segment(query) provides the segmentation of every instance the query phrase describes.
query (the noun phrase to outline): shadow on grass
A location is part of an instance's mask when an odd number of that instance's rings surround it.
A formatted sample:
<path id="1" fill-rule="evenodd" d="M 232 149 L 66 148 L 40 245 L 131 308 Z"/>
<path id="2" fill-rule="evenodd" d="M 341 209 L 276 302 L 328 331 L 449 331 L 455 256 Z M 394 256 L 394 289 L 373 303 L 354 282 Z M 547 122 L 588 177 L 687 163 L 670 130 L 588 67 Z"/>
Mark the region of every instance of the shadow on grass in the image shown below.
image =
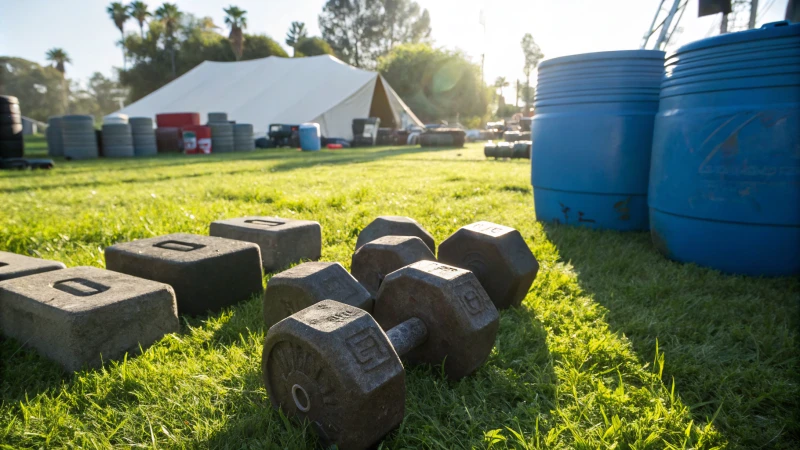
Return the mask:
<path id="1" fill-rule="evenodd" d="M 167 167 L 193 167 L 216 163 L 252 161 L 253 162 L 282 161 L 267 170 L 274 172 L 283 172 L 321 165 L 325 166 L 364 163 L 390 157 L 424 152 L 450 150 L 454 148 L 442 148 L 432 149 L 416 147 L 405 147 L 374 151 L 368 150 L 358 150 L 313 152 L 271 151 L 213 155 L 191 157 L 170 154 L 146 159 L 142 162 L 137 159 L 130 163 L 109 168 L 106 160 L 80 162 L 86 167 L 65 172 L 62 175 L 73 175 L 85 173 L 128 171 L 145 171 Z M 254 168 L 173 175 L 139 176 L 114 180 L 98 180 L 35 186 L 18 186 L 0 189 L 0 193 L 9 193 L 22 192 L 34 189 L 45 191 L 66 188 L 92 187 L 99 185 L 107 186 L 112 184 L 145 183 L 220 175 L 232 175 L 265 171 L 266 167 L 259 166 Z M 6 178 L 36 175 L 34 172 Z M 147 162 L 168 160 L 168 162 L 153 164 Z M 42 172 L 42 176 L 50 175 Z"/>
<path id="2" fill-rule="evenodd" d="M 477 372 L 459 381 L 449 381 L 444 377 L 440 366 L 407 367 L 405 419 L 398 429 L 388 434 L 383 442 L 387 448 L 425 446 L 433 442 L 462 444 L 467 447 L 485 447 L 484 433 L 501 428 L 517 420 L 524 423 L 549 414 L 555 407 L 557 377 L 554 372 L 553 361 L 546 343 L 547 333 L 532 311 L 519 308 L 503 312 L 494 352 Z M 286 418 L 272 408 L 263 384 L 259 353 L 257 357 L 259 364 L 240 377 L 243 384 L 232 390 L 224 403 L 235 405 L 238 413 L 232 414 L 226 425 L 200 445 L 209 448 L 295 448 L 320 448 L 310 425 L 295 418 Z M 212 345 L 227 345 L 260 325 L 260 311 L 248 311 L 251 305 L 235 309 L 233 317 L 215 333 Z"/>
<path id="3" fill-rule="evenodd" d="M 800 321 L 798 303 L 800 296 L 800 279 L 762 279 L 728 275 L 692 265 L 675 263 L 662 257 L 651 244 L 649 233 L 623 233 L 582 229 L 559 225 L 545 225 L 546 235 L 556 245 L 562 261 L 572 263 L 581 287 L 608 310 L 606 320 L 613 330 L 625 335 L 629 339 L 642 362 L 654 361 L 656 345 L 665 356 L 664 382 L 668 387 L 674 378 L 676 389 L 698 423 L 707 422 L 719 411 L 713 423 L 734 447 L 798 448 L 800 436 L 800 420 L 796 403 L 800 393 L 797 383 Z"/>
<path id="4" fill-rule="evenodd" d="M 11 404 L 34 397 L 40 393 L 55 389 L 65 382 L 69 382 L 71 378 L 58 364 L 38 354 L 35 350 L 24 347 L 22 342 L 0 335 L 0 404 Z"/>

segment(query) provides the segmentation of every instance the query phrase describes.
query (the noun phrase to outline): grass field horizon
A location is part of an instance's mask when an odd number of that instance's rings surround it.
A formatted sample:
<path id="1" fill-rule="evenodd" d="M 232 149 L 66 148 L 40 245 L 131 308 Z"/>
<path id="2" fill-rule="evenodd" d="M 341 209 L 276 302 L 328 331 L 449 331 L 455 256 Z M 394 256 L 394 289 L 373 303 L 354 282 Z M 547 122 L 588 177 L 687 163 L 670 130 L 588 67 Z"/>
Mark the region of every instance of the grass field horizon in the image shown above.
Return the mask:
<path id="1" fill-rule="evenodd" d="M 454 383 L 444 378 L 439 367 L 408 368 L 405 422 L 382 442 L 381 448 L 607 448 L 630 449 L 693 448 L 800 448 L 798 331 L 800 327 L 800 281 L 796 278 L 756 278 L 730 275 L 664 259 L 651 244 L 649 234 L 593 231 L 535 221 L 528 160 L 486 161 L 480 144 L 468 144 L 466 148 L 433 150 L 414 147 L 356 149 L 308 153 L 287 149 L 201 156 L 163 155 L 151 158 L 70 162 L 57 160 L 54 171 L 0 171 L 0 250 L 62 261 L 68 266 L 104 266 L 103 249 L 115 243 L 176 232 L 207 234 L 210 221 L 247 215 L 269 215 L 320 221 L 323 231 L 322 261 L 336 261 L 348 268 L 358 232 L 378 215 L 403 215 L 417 219 L 439 243 L 461 226 L 483 219 L 518 228 L 541 264 L 540 273 L 520 308 L 502 311 L 497 342 L 486 364 L 471 376 Z M 265 334 L 260 297 L 207 317 L 181 318 L 181 331 L 165 337 L 142 353 L 70 374 L 13 339 L 0 341 L 0 448 L 122 447 L 173 448 L 305 448 L 320 446 L 310 426 L 290 420 L 271 407 L 261 380 L 261 348 Z M 31 157 L 44 154 L 41 136 L 29 140 Z"/>

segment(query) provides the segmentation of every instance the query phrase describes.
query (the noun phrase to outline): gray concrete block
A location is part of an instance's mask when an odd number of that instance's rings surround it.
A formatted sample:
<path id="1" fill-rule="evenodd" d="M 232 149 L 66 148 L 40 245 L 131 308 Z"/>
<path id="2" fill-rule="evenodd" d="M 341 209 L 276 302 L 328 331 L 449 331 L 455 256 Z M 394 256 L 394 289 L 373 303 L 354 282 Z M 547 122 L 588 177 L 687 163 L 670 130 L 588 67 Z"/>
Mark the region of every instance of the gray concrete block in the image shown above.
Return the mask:
<path id="1" fill-rule="evenodd" d="M 14 338 L 60 364 L 68 371 L 75 371 L 84 366 L 98 366 L 103 361 L 119 358 L 127 352 L 136 353 L 140 345 L 145 348 L 166 334 L 180 331 L 174 291 L 167 285 L 93 267 L 73 267 L 0 282 L 0 329 L 4 335 Z"/>
<path id="2" fill-rule="evenodd" d="M 105 249 L 106 267 L 112 270 L 171 285 L 175 291 L 180 314 L 197 315 L 210 311 L 214 312 L 263 292 L 260 250 L 258 246 L 251 243 L 217 237 L 178 233 L 163 236 L 116 244 Z"/>
<path id="3" fill-rule="evenodd" d="M 63 269 L 66 267 L 63 263 L 26 256 L 13 253 L 0 251 L 0 281 L 51 271 Z"/>
<path id="4" fill-rule="evenodd" d="M 314 261 L 320 259 L 321 249 L 321 228 L 319 223 L 314 221 L 287 219 L 275 217 L 255 216 L 244 217 L 217 221 L 210 224 L 210 235 L 259 244 L 263 265 L 265 272 L 272 272 L 304 260 Z"/>
<path id="5" fill-rule="evenodd" d="M 268 327 L 289 316 L 305 308 L 327 299 L 333 300 L 371 312 L 373 303 L 373 299 L 369 292 L 339 263 L 321 262 L 307 262 L 277 274 L 270 279 L 264 297 L 264 318 Z"/>

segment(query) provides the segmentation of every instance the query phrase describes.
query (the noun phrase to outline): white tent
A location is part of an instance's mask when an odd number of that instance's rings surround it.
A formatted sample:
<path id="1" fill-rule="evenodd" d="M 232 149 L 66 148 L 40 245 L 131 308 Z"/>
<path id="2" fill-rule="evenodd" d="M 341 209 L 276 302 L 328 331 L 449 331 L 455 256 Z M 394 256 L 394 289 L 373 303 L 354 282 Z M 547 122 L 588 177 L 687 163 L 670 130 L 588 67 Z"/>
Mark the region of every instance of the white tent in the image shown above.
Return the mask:
<path id="1" fill-rule="evenodd" d="M 180 77 L 136 102 L 118 111 L 131 117 L 140 116 L 155 117 L 157 113 L 180 112 L 200 112 L 203 122 L 208 112 L 227 112 L 229 119 L 242 123 L 253 123 L 256 133 L 265 133 L 271 123 L 296 124 L 308 122 L 319 123 L 323 136 L 352 139 L 352 122 L 353 118 L 380 117 L 382 126 L 401 128 L 411 124 L 422 125 L 420 121 L 378 73 L 355 68 L 327 55 L 314 57 L 294 58 L 271 57 L 237 62 L 204 62 Z"/>

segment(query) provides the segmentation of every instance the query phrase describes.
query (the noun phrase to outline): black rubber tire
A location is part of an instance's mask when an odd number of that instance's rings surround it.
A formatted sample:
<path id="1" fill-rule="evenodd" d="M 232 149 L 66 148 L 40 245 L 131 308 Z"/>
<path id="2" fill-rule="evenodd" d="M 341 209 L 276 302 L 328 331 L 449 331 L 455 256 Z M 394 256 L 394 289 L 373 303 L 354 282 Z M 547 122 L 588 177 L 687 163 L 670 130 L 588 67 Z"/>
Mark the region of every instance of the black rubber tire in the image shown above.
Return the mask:
<path id="1" fill-rule="evenodd" d="M 24 142 L 21 140 L 0 140 L 0 158 L 18 158 L 23 156 L 24 152 Z"/>
<path id="2" fill-rule="evenodd" d="M 0 113 L 0 125 L 21 124 L 21 115 L 18 114 Z"/>
<path id="3" fill-rule="evenodd" d="M 22 139 L 23 128 L 21 124 L 0 124 L 0 140 L 18 139 Z"/>
<path id="4" fill-rule="evenodd" d="M 18 104 L 0 104 L 0 114 L 15 114 L 19 115 L 20 113 L 20 108 Z"/>

